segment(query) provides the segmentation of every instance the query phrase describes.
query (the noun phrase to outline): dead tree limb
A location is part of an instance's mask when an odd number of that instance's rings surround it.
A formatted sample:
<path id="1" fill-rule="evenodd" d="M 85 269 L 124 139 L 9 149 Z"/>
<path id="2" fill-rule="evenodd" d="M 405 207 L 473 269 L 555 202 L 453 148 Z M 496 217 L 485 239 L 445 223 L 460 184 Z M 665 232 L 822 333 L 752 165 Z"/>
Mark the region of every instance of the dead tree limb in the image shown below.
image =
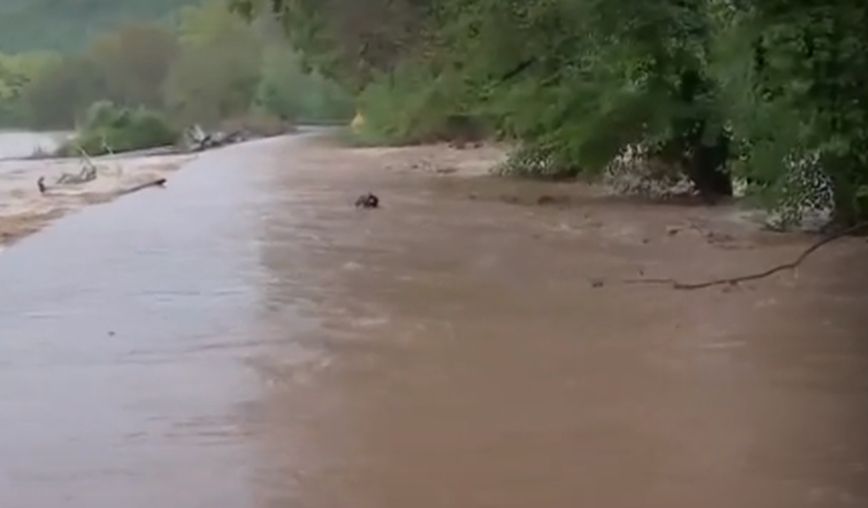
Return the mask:
<path id="1" fill-rule="evenodd" d="M 86 167 L 92 170 L 95 175 L 97 172 L 97 168 L 92 159 L 85 149 L 81 146 L 77 146 L 79 151 L 83 162 Z"/>
<path id="2" fill-rule="evenodd" d="M 142 184 L 141 184 L 125 190 L 120 191 L 116 194 L 119 196 L 133 193 L 152 187 L 164 187 L 167 181 L 165 178 L 161 178 Z"/>
<path id="3" fill-rule="evenodd" d="M 536 63 L 537 58 L 530 58 L 523 61 L 500 77 L 498 81 L 498 85 L 504 83 L 510 80 L 523 72 L 529 68 Z"/>
<path id="4" fill-rule="evenodd" d="M 695 283 L 689 283 L 681 282 L 673 278 L 643 279 L 630 279 L 622 281 L 627 284 L 670 285 L 673 289 L 689 291 L 705 289 L 717 286 L 728 285 L 736 285 L 740 283 L 763 279 L 787 270 L 795 270 L 813 254 L 824 246 L 846 236 L 868 229 L 868 222 L 863 222 L 829 235 L 817 241 L 809 247 L 794 261 L 778 265 L 763 271 L 730 278 L 724 278 Z"/>

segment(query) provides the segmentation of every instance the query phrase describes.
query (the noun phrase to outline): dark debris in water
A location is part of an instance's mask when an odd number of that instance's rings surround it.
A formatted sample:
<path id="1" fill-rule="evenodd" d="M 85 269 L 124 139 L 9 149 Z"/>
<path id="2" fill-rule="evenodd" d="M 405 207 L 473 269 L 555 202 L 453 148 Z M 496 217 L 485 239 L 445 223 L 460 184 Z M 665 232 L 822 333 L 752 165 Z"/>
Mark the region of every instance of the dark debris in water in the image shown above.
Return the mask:
<path id="1" fill-rule="evenodd" d="M 380 200 L 377 196 L 372 193 L 368 193 L 363 195 L 362 195 L 356 200 L 355 205 L 358 208 L 370 209 L 374 209 L 379 208 Z"/>

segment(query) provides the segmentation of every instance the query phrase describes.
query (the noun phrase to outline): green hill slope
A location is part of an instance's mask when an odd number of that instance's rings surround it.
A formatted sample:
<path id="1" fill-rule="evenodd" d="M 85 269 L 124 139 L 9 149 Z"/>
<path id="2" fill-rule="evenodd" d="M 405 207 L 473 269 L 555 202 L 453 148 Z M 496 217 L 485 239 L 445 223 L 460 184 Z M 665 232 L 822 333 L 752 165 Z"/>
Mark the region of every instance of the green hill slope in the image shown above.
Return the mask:
<path id="1" fill-rule="evenodd" d="M 12 53 L 22 51 L 48 49 L 70 51 L 79 49 L 95 36 L 126 22 L 148 20 L 169 20 L 180 7 L 197 3 L 197 0 L 0 0 L 0 52 Z"/>

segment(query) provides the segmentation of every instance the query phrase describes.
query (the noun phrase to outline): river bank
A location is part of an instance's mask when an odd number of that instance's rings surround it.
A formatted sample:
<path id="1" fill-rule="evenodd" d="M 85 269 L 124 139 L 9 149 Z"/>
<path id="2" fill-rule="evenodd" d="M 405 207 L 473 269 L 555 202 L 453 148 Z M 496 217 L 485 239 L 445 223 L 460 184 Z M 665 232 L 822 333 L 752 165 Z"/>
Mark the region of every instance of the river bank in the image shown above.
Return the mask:
<path id="1" fill-rule="evenodd" d="M 733 234 L 749 235 L 758 233 L 762 227 L 764 215 L 735 204 L 713 207 L 655 204 L 645 201 L 613 196 L 613 190 L 602 186 L 570 182 L 559 183 L 490 176 L 491 170 L 506 160 L 508 147 L 494 144 L 463 148 L 445 144 L 399 147 L 348 147 L 339 134 L 332 135 L 314 128 L 307 128 L 300 135 L 307 135 L 306 149 L 294 157 L 310 165 L 328 168 L 351 179 L 357 174 L 374 173 L 433 176 L 443 185 L 464 190 L 464 199 L 501 202 L 506 204 L 536 208 L 572 209 L 593 206 L 610 211 L 632 207 L 639 213 L 646 209 L 656 210 L 656 215 L 669 218 L 663 230 L 673 235 L 679 232 L 698 233 L 708 236 L 718 243 L 733 238 Z M 51 185 L 62 175 L 77 175 L 86 161 L 82 159 L 62 158 L 0 160 L 0 247 L 40 230 L 55 219 L 88 205 L 108 201 L 130 189 L 167 176 L 199 155 L 171 148 L 158 148 L 99 157 L 92 160 L 98 168 L 98 176 L 94 181 L 78 185 Z M 632 220 L 627 211 L 625 216 L 614 217 L 611 227 L 625 229 Z M 48 184 L 48 191 L 43 195 L 38 190 L 37 181 L 41 176 Z M 26 138 L 31 142 L 46 143 L 44 137 Z M 360 185 L 359 193 L 377 191 Z M 767 235 L 774 242 L 788 236 Z M 256 139 L 236 144 L 256 143 Z M 348 196 L 348 202 L 356 198 Z"/>
<path id="2" fill-rule="evenodd" d="M 54 155 L 74 134 L 67 132 L 0 132 L 0 250 L 5 246 L 40 230 L 58 218 L 92 204 L 103 203 L 148 183 L 168 177 L 171 173 L 194 159 L 199 153 L 226 145 L 255 141 L 259 133 L 243 133 L 241 127 L 235 135 L 212 134 L 188 148 L 167 146 L 136 150 L 90 158 L 62 157 Z M 58 180 L 64 175 L 75 178 L 89 163 L 96 167 L 96 176 L 94 180 L 77 184 L 58 184 Z M 37 182 L 42 178 L 47 187 L 46 193 L 40 192 Z"/>
<path id="3" fill-rule="evenodd" d="M 52 185 L 62 174 L 77 175 L 86 162 L 82 159 L 68 158 L 29 159 L 23 158 L 0 160 L 0 248 L 40 230 L 58 218 L 92 204 L 103 203 L 121 194 L 126 190 L 167 176 L 195 158 L 195 154 L 177 152 L 170 149 L 154 149 L 99 157 L 92 160 L 98 169 L 98 176 L 94 181 L 77 185 Z M 323 165 L 333 167 L 358 164 L 364 165 L 383 160 L 389 161 L 381 168 L 388 172 L 426 172 L 439 175 L 483 176 L 504 157 L 504 150 L 497 147 L 487 147 L 474 150 L 454 150 L 444 145 L 403 148 L 373 148 L 357 149 L 341 147 L 336 140 L 326 136 L 314 143 L 313 147 L 322 147 Z M 32 148 L 34 142 L 45 146 L 46 137 L 21 133 L 17 137 L 28 140 Z M 37 180 L 43 176 L 49 187 L 45 195 L 39 192 Z M 310 153 L 318 157 L 316 149 Z"/>

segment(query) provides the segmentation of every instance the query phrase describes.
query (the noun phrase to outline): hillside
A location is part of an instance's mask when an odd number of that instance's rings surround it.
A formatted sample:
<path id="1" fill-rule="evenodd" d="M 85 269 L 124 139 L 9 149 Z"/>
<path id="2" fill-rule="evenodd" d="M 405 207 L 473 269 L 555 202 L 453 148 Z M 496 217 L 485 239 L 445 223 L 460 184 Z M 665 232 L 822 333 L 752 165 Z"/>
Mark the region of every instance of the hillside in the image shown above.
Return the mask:
<path id="1" fill-rule="evenodd" d="M 182 6 L 197 3 L 197 0 L 0 0 L 0 51 L 9 53 L 32 50 L 49 49 L 65 51 L 72 51 L 80 48 L 96 35 L 126 22 L 146 20 L 170 20 L 174 12 Z"/>

